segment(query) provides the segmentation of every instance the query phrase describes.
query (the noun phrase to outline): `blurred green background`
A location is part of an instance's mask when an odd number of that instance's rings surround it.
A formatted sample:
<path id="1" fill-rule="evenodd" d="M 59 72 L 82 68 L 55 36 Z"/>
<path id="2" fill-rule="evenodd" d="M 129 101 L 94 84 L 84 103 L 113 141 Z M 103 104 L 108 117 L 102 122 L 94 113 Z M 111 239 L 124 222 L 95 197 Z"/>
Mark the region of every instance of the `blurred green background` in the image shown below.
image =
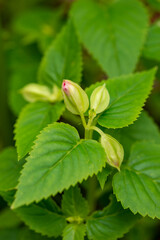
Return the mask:
<path id="1" fill-rule="evenodd" d="M 65 23 L 68 16 L 69 10 L 72 4 L 73 0 L 0 0 L 0 150 L 10 145 L 14 145 L 13 134 L 14 123 L 18 114 L 26 103 L 18 91 L 26 84 L 32 82 L 36 82 L 37 78 L 37 72 L 39 64 L 44 53 L 50 44 L 55 38 Z M 5 201 L 0 197 L 0 240 L 49 239 L 29 230 L 18 218 L 15 214 L 8 209 Z M 152 220 L 148 218 L 144 218 L 123 238 L 126 240 L 156 240 L 160 239 L 160 222 L 157 220 Z M 108 78 L 98 65 L 91 57 L 85 49 L 83 51 L 83 59 L 84 65 L 82 87 L 89 86 L 91 83 Z M 160 127 L 160 68 L 157 75 L 153 91 L 145 107 Z M 160 66 L 160 50 L 152 60 L 149 56 L 147 52 L 143 52 L 137 66 L 137 70 L 141 71 L 149 68 L 153 66 Z M 150 21 L 151 25 L 160 20 L 160 0 L 145 0 L 144 3 L 150 15 Z M 155 34 L 160 45 L 160 30 L 156 31 L 150 28 L 151 34 Z M 102 1 L 107 3 L 107 0 Z"/>

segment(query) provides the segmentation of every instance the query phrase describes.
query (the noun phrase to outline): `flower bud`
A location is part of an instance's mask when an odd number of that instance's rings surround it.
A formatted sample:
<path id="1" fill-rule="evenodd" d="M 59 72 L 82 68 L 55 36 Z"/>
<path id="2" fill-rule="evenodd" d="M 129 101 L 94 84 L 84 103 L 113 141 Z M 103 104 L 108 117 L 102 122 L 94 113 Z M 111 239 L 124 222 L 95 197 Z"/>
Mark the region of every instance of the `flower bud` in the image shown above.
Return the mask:
<path id="1" fill-rule="evenodd" d="M 108 106 L 109 105 L 110 97 L 105 84 L 103 84 L 103 85 L 96 88 L 94 90 L 91 95 L 90 100 L 91 109 L 93 109 L 94 110 L 96 114 L 103 112 Z"/>
<path id="2" fill-rule="evenodd" d="M 20 90 L 22 91 L 20 91 L 26 101 L 27 100 L 29 102 L 44 101 L 48 101 L 51 94 L 51 93 L 50 89 L 46 86 L 37 84 L 36 83 L 32 83 L 27 85 L 22 89 Z"/>
<path id="3" fill-rule="evenodd" d="M 124 157 L 124 150 L 122 145 L 115 139 L 111 136 L 107 134 L 103 134 L 101 137 L 101 144 L 105 150 L 107 156 L 107 160 L 108 164 L 112 166 L 113 167 L 117 168 L 119 170 Z"/>
<path id="4" fill-rule="evenodd" d="M 74 114 L 79 115 L 86 112 L 89 106 L 89 102 L 88 97 L 84 90 L 77 84 L 69 80 L 64 80 L 62 84 L 62 91 L 64 99 L 65 104 L 67 109 Z"/>

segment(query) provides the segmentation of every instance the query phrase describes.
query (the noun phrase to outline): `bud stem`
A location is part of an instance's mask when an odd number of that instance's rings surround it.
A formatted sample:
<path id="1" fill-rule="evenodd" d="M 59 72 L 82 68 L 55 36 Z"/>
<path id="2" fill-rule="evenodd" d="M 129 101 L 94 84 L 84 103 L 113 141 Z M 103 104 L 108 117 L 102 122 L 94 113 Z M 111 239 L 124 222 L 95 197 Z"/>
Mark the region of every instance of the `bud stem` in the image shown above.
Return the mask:
<path id="1" fill-rule="evenodd" d="M 103 131 L 97 127 L 95 126 L 91 126 L 90 129 L 92 129 L 99 133 L 101 136 L 105 135 Z"/>

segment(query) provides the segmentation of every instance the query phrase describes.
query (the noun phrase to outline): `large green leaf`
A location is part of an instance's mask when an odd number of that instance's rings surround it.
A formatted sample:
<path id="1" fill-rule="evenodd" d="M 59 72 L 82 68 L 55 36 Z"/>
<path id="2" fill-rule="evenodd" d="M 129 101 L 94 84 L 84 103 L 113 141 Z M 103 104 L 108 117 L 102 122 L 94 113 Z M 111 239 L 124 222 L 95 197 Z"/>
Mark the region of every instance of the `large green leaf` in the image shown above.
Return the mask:
<path id="1" fill-rule="evenodd" d="M 35 145 L 28 158 L 21 175 L 17 193 L 16 194 L 16 198 L 13 204 L 13 208 L 15 208 L 25 204 L 28 204 L 34 201 L 38 201 L 51 195 L 54 195 L 64 190 L 88 177 L 101 170 L 104 165 L 105 165 L 106 157 L 104 150 L 99 143 L 94 140 L 86 140 L 80 139 L 79 135 L 76 129 L 67 124 L 61 123 L 53 123 L 43 130 L 36 141 Z"/>
<path id="2" fill-rule="evenodd" d="M 79 82 L 81 77 L 81 68 L 82 62 L 81 53 L 81 49 L 75 30 L 73 25 L 71 21 L 69 21 L 65 27 L 62 30 L 51 46 L 50 46 L 42 60 L 39 71 L 39 82 L 45 84 L 49 85 L 51 88 L 55 84 L 60 87 L 62 83 L 63 79 L 71 79 L 72 81 Z"/>
<path id="3" fill-rule="evenodd" d="M 71 216 L 78 217 L 84 217 L 88 215 L 89 210 L 87 202 L 83 197 L 78 186 L 73 187 L 69 188 L 69 190 L 65 191 L 63 196 L 62 203 L 62 209 L 66 216 L 71 217 Z"/>
<path id="4" fill-rule="evenodd" d="M 147 1 L 150 5 L 152 7 L 157 11 L 160 11 L 160 1 L 158 0 L 147 0 Z"/>
<path id="5" fill-rule="evenodd" d="M 159 21 L 157 22 L 153 25 L 151 26 L 149 30 L 147 39 L 145 45 L 144 44 L 143 54 L 146 58 L 154 60 L 160 61 L 160 25 Z"/>
<path id="6" fill-rule="evenodd" d="M 105 132 L 111 135 L 117 139 L 123 146 L 124 147 L 125 159 L 128 159 L 131 147 L 136 141 L 140 141 L 145 140 L 151 142 L 160 143 L 160 132 L 158 127 L 154 122 L 152 118 L 144 111 L 145 112 L 142 112 L 140 116 L 136 122 L 128 127 L 123 128 L 119 129 L 106 129 L 106 131 Z"/>
<path id="7" fill-rule="evenodd" d="M 139 213 L 143 216 L 147 215 L 153 218 L 160 218 L 160 145 L 146 142 L 142 143 L 144 142 L 135 144 L 132 150 L 128 164 L 122 171 L 114 175 L 113 182 L 113 188 L 118 200 L 121 201 L 124 208 L 130 208 L 133 213 Z"/>
<path id="8" fill-rule="evenodd" d="M 73 6 L 71 13 L 77 30 L 81 39 L 85 46 L 93 55 L 97 59 L 100 64 L 102 68 L 110 77 L 117 76 L 130 73 L 134 70 L 142 47 L 144 42 L 147 30 L 147 26 L 148 18 L 145 10 L 143 6 L 139 1 L 135 0 L 131 0 L 111 1 L 111 4 L 105 5 L 101 5 L 91 0 L 78 0 Z"/>
<path id="9" fill-rule="evenodd" d="M 84 224 L 78 224 L 74 223 L 76 224 L 72 223 L 74 224 L 68 224 L 64 230 L 63 235 L 63 240 L 84 240 L 86 228 Z"/>
<path id="10" fill-rule="evenodd" d="M 41 130 L 49 124 L 54 122 L 58 120 L 64 110 L 64 104 L 59 102 L 60 103 L 55 103 L 54 105 L 46 102 L 41 103 L 37 102 L 38 103 L 32 103 L 26 106 L 22 111 L 20 115 L 16 124 L 15 133 L 16 144 L 18 153 L 18 158 L 20 159 L 24 157 L 31 149 L 35 140 L 37 135 L 39 134 Z"/>
<path id="11" fill-rule="evenodd" d="M 130 230 L 130 229 L 138 219 L 138 216 L 134 216 L 129 210 L 124 210 L 121 205 L 121 204 L 116 202 L 115 198 L 113 198 L 113 199 L 109 206 L 108 206 L 101 211 L 96 212 L 88 219 L 87 224 L 87 232 L 89 239 L 96 240 L 105 240 L 103 239 L 111 240 L 115 240 L 121 238 L 124 234 Z"/>
<path id="12" fill-rule="evenodd" d="M 152 70 L 142 72 L 130 75 L 107 80 L 108 81 L 102 81 L 90 86 L 86 91 L 89 96 L 96 87 L 105 83 L 110 95 L 110 103 L 107 109 L 102 114 L 98 119 L 98 123 L 102 126 L 108 128 L 121 128 L 133 123 L 137 118 L 147 98 L 151 91 L 156 70 L 152 68 Z"/>
<path id="13" fill-rule="evenodd" d="M 62 214 L 56 206 L 55 208 L 55 204 L 53 200 L 47 200 L 37 204 L 33 204 L 16 209 L 15 211 L 17 214 L 21 219 L 23 221 L 29 226 L 29 228 L 43 235 L 52 236 L 56 237 L 62 234 L 62 232 L 66 225 L 66 221 L 64 216 Z"/>
<path id="14" fill-rule="evenodd" d="M 14 148 L 10 147 L 11 148 L 7 148 L 0 153 L 0 191 L 7 191 L 15 188 L 18 183 L 18 179 L 20 175 L 20 172 L 22 167 L 23 161 L 20 164 L 17 160 L 18 157 L 17 156 L 16 150 Z"/>

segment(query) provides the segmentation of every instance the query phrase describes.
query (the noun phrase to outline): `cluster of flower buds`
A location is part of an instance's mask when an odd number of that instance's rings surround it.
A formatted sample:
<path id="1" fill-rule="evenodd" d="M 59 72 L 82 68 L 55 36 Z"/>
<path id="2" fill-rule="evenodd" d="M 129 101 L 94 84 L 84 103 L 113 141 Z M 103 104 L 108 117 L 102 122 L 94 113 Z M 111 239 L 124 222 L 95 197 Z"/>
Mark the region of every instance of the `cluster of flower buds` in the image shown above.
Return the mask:
<path id="1" fill-rule="evenodd" d="M 69 80 L 64 80 L 62 84 L 62 91 L 64 99 L 65 104 L 67 109 L 74 114 L 78 115 L 82 115 L 83 114 L 88 110 L 89 106 L 89 100 L 87 95 L 83 89 L 77 84 Z M 124 151 L 122 145 L 115 139 L 109 135 L 105 134 L 101 131 L 102 132 L 101 137 L 101 141 L 100 139 L 101 144 L 105 150 L 107 159 L 107 163 L 113 167 L 117 168 L 119 170 L 124 157 Z M 110 99 L 110 97 L 105 84 L 99 86 L 93 90 L 93 91 L 90 98 L 90 111 L 88 111 L 94 115 L 94 116 L 104 111 L 108 107 Z"/>
<path id="2" fill-rule="evenodd" d="M 26 101 L 31 102 L 35 102 L 39 101 L 46 102 L 52 102 L 52 103 L 57 101 L 61 101 L 62 99 L 62 94 L 60 89 L 55 85 L 54 86 L 52 90 L 52 92 L 47 86 L 34 83 L 32 83 L 25 86 L 25 87 L 20 90 L 20 92 L 23 96 Z"/>

